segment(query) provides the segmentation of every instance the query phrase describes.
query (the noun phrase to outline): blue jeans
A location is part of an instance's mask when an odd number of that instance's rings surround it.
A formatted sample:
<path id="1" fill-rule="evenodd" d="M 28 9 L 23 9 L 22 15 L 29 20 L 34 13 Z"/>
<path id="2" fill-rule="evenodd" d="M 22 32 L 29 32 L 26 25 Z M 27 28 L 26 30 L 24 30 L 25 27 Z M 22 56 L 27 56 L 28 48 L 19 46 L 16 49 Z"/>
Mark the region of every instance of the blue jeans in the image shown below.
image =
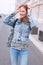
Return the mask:
<path id="1" fill-rule="evenodd" d="M 10 48 L 10 53 L 11 61 L 12 65 L 18 65 L 18 56 L 20 56 L 20 65 L 27 65 L 28 63 L 28 50 L 20 50 L 12 48 Z"/>

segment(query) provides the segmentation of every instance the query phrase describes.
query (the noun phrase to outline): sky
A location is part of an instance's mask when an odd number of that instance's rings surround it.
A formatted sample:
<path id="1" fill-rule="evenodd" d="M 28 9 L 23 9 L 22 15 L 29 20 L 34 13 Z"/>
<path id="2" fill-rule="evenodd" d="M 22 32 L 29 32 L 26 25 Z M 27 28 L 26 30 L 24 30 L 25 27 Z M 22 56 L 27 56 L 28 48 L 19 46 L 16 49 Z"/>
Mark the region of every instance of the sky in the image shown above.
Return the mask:
<path id="1" fill-rule="evenodd" d="M 17 0 L 0 0 L 0 13 L 9 14 L 15 10 L 15 6 L 17 5 Z M 37 0 L 35 0 L 36 2 Z M 32 1 L 32 0 L 31 1 Z M 34 1 L 34 0 L 33 0 Z"/>
<path id="2" fill-rule="evenodd" d="M 16 7 L 17 0 L 0 0 L 0 15 L 1 13 L 8 14 L 14 11 L 15 9 L 15 5 Z"/>

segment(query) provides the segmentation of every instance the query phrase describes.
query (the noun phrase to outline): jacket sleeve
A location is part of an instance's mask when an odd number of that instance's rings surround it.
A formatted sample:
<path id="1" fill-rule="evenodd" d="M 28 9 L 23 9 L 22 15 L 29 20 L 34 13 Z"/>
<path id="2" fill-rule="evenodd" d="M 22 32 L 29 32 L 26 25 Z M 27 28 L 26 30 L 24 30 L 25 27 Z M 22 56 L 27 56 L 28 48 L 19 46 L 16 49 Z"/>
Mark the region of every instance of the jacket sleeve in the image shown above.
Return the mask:
<path id="1" fill-rule="evenodd" d="M 8 25 L 13 26 L 13 24 L 15 21 L 16 20 L 11 18 L 17 14 L 15 13 L 11 13 L 10 15 L 5 17 L 3 21 L 4 23 Z"/>
<path id="2" fill-rule="evenodd" d="M 30 21 L 31 30 L 34 26 L 36 26 L 36 21 L 32 15 L 33 14 L 29 14 L 28 17 Z"/>

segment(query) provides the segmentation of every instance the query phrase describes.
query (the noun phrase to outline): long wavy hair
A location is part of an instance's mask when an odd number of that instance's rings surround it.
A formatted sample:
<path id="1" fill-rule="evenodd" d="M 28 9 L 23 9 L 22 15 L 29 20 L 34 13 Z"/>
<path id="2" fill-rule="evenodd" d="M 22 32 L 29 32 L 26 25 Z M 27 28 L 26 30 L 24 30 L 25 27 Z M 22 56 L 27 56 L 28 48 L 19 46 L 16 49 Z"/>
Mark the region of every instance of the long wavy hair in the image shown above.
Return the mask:
<path id="1" fill-rule="evenodd" d="M 29 18 L 27 15 L 28 13 L 28 9 L 31 9 L 26 5 L 22 5 L 20 6 L 19 7 L 19 8 L 24 7 L 26 11 L 26 16 L 25 17 L 20 19 L 22 23 L 24 20 L 25 22 L 30 23 Z"/>

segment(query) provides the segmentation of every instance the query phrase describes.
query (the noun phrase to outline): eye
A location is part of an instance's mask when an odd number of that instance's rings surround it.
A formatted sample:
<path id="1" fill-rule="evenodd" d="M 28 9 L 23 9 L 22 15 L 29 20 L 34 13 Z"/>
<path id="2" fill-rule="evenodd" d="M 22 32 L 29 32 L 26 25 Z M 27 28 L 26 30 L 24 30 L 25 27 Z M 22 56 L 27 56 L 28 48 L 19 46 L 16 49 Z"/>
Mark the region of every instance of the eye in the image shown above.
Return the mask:
<path id="1" fill-rule="evenodd" d="M 26 12 L 24 11 L 19 11 L 22 12 Z"/>

